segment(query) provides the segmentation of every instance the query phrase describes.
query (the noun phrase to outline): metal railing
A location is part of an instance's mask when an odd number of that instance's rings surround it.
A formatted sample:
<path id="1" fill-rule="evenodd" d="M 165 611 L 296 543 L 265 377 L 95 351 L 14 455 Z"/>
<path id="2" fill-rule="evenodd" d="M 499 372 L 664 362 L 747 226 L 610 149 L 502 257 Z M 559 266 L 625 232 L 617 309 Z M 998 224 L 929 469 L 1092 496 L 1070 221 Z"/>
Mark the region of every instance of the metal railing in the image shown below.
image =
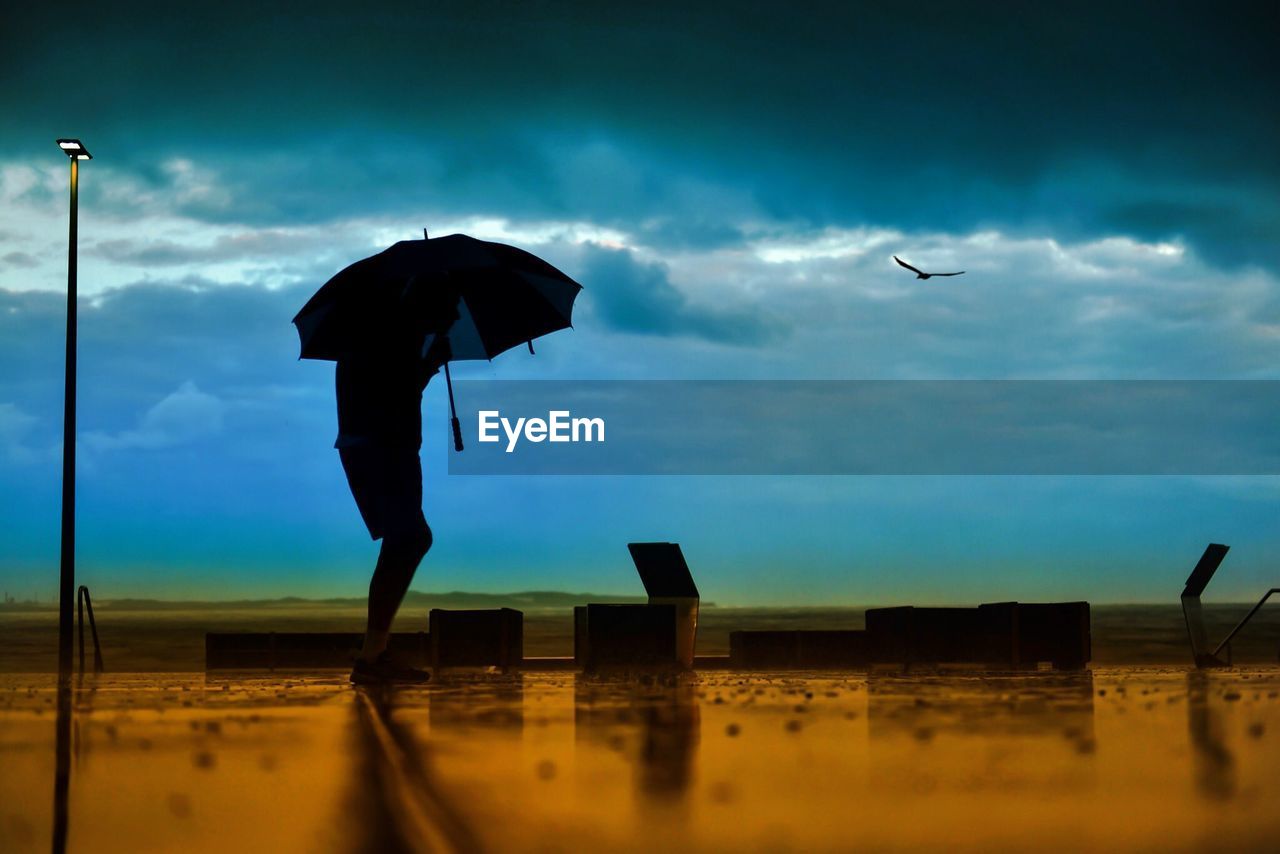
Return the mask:
<path id="1" fill-rule="evenodd" d="M 79 623 L 79 665 L 81 674 L 85 673 L 85 641 L 84 628 L 86 607 L 94 647 L 94 673 L 101 673 L 105 670 L 89 591 L 87 586 L 82 585 L 78 588 L 77 596 Z"/>
<path id="2" fill-rule="evenodd" d="M 1216 658 L 1225 648 L 1227 657 L 1226 664 L 1231 665 L 1231 641 L 1257 613 L 1273 593 L 1280 592 L 1280 588 L 1270 588 L 1257 603 L 1220 643 L 1213 651 L 1212 655 Z"/>

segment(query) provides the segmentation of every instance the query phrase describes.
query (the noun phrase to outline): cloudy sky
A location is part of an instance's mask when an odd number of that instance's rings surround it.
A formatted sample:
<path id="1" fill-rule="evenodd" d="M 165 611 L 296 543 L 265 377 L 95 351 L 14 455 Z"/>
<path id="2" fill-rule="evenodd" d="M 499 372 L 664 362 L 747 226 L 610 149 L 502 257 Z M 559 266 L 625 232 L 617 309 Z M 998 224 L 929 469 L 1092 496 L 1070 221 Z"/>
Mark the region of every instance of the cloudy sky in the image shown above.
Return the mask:
<path id="1" fill-rule="evenodd" d="M 811 4 L 376 3 L 363 7 L 320 1 L 287 5 L 27 4 L 6 12 L 0 54 L 0 583 L 19 599 L 56 593 L 68 167 L 52 140 L 79 135 L 96 155 L 82 170 L 80 219 L 79 576 L 101 597 L 360 595 L 374 557 L 333 450 L 332 365 L 298 361 L 292 314 L 336 270 L 399 239 L 457 231 L 515 243 L 545 257 L 585 283 L 572 331 L 456 374 L 470 378 L 1280 379 L 1280 125 L 1275 4 Z M 949 601 L 996 599 L 1172 600 L 1206 541 L 1234 545 L 1214 595 L 1246 597 L 1273 583 L 1280 487 L 1275 478 L 1003 477 L 449 477 L 443 389 L 431 384 L 425 399 L 426 512 L 438 539 L 415 589 L 635 591 L 624 543 L 641 538 L 682 541 L 706 597 L 722 603 Z M 926 268 L 967 269 L 965 277 L 919 282 L 892 264 L 893 253 Z"/>

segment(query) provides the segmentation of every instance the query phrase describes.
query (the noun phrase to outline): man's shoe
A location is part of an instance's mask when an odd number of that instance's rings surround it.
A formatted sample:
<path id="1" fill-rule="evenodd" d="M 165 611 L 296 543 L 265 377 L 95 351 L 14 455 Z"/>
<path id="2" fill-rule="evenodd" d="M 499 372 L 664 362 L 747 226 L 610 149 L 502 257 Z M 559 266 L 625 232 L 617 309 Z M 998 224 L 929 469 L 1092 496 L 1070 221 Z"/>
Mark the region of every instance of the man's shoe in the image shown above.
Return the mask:
<path id="1" fill-rule="evenodd" d="M 382 684 L 393 683 L 418 684 L 429 682 L 430 674 L 426 671 L 414 668 L 394 660 L 385 651 L 375 659 L 368 661 L 357 657 L 350 676 L 350 683 L 358 685 Z"/>

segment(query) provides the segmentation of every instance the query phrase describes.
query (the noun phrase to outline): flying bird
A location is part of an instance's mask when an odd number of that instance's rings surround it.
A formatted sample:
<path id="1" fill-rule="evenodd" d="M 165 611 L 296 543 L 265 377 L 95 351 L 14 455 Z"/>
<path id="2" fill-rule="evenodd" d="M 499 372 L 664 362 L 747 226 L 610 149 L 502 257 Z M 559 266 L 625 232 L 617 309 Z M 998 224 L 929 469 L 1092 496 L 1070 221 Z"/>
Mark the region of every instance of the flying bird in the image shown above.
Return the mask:
<path id="1" fill-rule="evenodd" d="M 903 261 L 895 255 L 893 258 L 899 265 L 917 274 L 917 278 L 925 280 L 935 276 L 943 277 L 961 275 L 966 271 L 943 273 L 926 273 Z"/>

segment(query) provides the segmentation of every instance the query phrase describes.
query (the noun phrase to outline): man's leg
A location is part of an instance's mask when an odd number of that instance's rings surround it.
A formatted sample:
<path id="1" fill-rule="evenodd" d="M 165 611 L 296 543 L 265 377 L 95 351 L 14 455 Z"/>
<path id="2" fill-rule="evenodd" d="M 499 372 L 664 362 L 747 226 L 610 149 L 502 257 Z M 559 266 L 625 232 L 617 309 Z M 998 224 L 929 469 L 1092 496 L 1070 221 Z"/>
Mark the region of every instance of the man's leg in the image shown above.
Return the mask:
<path id="1" fill-rule="evenodd" d="M 418 566 L 432 545 L 433 539 L 430 528 L 419 510 L 415 523 L 403 530 L 388 531 L 384 537 L 369 589 L 367 627 L 360 657 L 366 661 L 373 661 L 386 650 L 393 620 L 408 589 Z"/>

